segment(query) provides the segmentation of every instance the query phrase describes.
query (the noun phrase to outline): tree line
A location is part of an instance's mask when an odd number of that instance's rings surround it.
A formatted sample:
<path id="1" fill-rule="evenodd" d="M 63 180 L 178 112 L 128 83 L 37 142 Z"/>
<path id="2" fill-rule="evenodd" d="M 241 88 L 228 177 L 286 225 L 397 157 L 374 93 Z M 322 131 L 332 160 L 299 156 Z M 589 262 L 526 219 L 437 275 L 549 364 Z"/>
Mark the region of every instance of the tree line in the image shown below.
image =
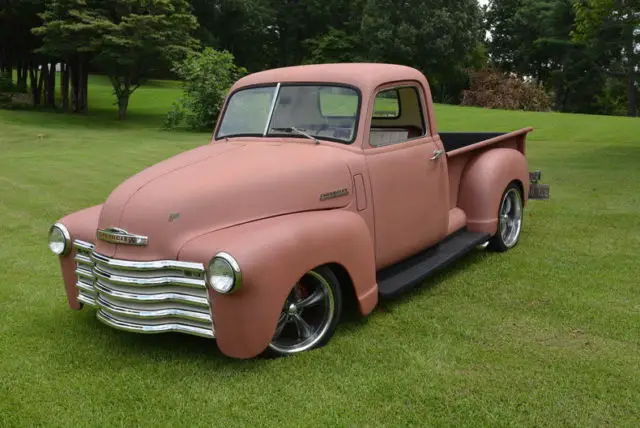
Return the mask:
<path id="1" fill-rule="evenodd" d="M 489 80 L 494 86 L 497 80 L 485 78 L 488 71 L 538 87 L 547 96 L 554 111 L 637 116 L 640 93 L 640 0 L 492 0 L 484 8 L 475 0 L 193 0 L 2 0 L 0 12 L 0 85 L 31 94 L 33 103 L 80 113 L 87 111 L 88 74 L 94 72 L 107 75 L 112 83 L 121 118 L 126 115 L 129 97 L 150 77 L 175 77 L 176 64 L 186 60 L 192 52 L 208 48 L 231 53 L 236 64 L 249 72 L 296 64 L 366 61 L 397 63 L 417 67 L 429 77 L 436 102 L 461 103 L 467 100 L 483 100 L 495 92 L 489 88 L 477 88 Z M 483 91 L 483 96 L 464 96 L 471 90 Z M 547 105 L 538 101 L 519 105 Z M 518 85 L 497 85 L 505 89 Z M 519 89 L 518 94 L 534 93 Z"/>

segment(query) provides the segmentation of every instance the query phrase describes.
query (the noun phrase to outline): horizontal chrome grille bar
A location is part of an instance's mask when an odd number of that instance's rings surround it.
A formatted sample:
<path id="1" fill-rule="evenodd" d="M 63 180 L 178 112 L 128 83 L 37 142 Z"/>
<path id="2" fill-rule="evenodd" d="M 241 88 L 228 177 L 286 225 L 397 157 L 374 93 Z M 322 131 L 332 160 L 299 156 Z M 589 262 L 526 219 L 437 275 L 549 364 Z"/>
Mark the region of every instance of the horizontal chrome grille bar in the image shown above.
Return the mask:
<path id="1" fill-rule="evenodd" d="M 203 264 L 170 260 L 141 262 L 113 259 L 95 252 L 93 244 L 82 241 L 74 241 L 78 298 L 80 302 L 98 308 L 97 316 L 100 321 L 112 327 L 127 331 L 145 333 L 180 332 L 211 338 L 215 336 Z"/>
<path id="2" fill-rule="evenodd" d="M 90 306 L 97 306 L 97 301 L 96 303 L 95 297 L 89 297 L 84 294 L 80 291 L 77 298 L 81 303 L 86 304 Z"/>
<path id="3" fill-rule="evenodd" d="M 111 274 L 102 270 L 98 264 L 94 269 L 94 272 L 97 277 L 116 284 L 134 286 L 147 286 L 170 285 L 177 285 L 196 288 L 207 289 L 204 280 L 198 279 L 175 277 L 162 277 L 146 278 L 128 277 Z"/>
<path id="4" fill-rule="evenodd" d="M 202 273 L 204 270 L 204 266 L 199 263 L 195 263 L 176 261 L 158 261 L 136 262 L 113 259 L 108 258 L 94 252 L 92 254 L 92 258 L 96 263 L 103 264 L 110 267 L 126 270 L 141 271 L 150 271 L 168 269 L 183 271 L 189 271 L 198 273 Z"/>
<path id="5" fill-rule="evenodd" d="M 94 295 L 96 294 L 96 290 L 94 286 L 92 284 L 88 284 L 82 280 L 78 279 L 76 286 L 79 290 L 87 294 Z"/>
<path id="6" fill-rule="evenodd" d="M 75 271 L 75 273 L 77 277 L 86 279 L 90 281 L 94 281 L 96 276 L 92 273 L 93 272 L 82 267 L 78 267 Z"/>
<path id="7" fill-rule="evenodd" d="M 98 299 L 98 304 L 103 310 L 116 315 L 141 319 L 160 319 L 170 317 L 180 318 L 197 321 L 211 323 L 211 318 L 210 314 L 200 312 L 176 309 L 144 310 L 137 310 L 115 305 L 100 297 Z"/>
<path id="8" fill-rule="evenodd" d="M 81 253 L 77 253 L 74 259 L 80 264 L 87 265 L 93 265 L 94 263 L 91 258 L 90 256 Z"/>
<path id="9" fill-rule="evenodd" d="M 97 318 L 105 324 L 117 329 L 130 332 L 151 334 L 156 333 L 174 332 L 183 333 L 209 338 L 213 338 L 215 337 L 213 329 L 198 327 L 186 324 L 172 323 L 149 325 L 143 325 L 130 322 L 113 316 L 101 309 L 97 313 Z"/>
<path id="10" fill-rule="evenodd" d="M 209 306 L 207 299 L 178 293 L 155 293 L 151 294 L 131 293 L 124 292 L 106 288 L 102 282 L 98 282 L 94 285 L 97 291 L 117 300 L 133 302 L 139 303 L 144 302 L 155 303 L 168 301 L 181 303 L 194 304 L 205 308 Z"/>
<path id="11" fill-rule="evenodd" d="M 94 245 L 93 244 L 78 240 L 74 240 L 74 246 L 75 246 L 77 250 L 91 253 L 94 249 Z"/>

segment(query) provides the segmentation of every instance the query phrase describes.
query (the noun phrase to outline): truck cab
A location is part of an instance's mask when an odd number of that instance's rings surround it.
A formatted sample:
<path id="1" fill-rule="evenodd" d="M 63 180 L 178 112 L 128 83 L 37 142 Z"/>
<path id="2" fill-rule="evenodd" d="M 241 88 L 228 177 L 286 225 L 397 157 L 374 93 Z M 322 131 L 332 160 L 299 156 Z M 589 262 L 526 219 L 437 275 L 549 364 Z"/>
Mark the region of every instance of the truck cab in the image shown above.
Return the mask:
<path id="1" fill-rule="evenodd" d="M 548 199 L 548 187 L 538 184 L 539 174 L 529 174 L 524 141 L 531 128 L 505 133 L 438 133 L 427 77 L 414 68 L 385 64 L 327 64 L 269 70 L 243 77 L 230 88 L 210 142 L 139 172 L 112 191 L 103 204 L 68 215 L 50 228 L 50 249 L 59 256 L 70 308 L 95 307 L 98 320 L 112 327 L 139 333 L 181 332 L 215 339 L 224 354 L 238 358 L 251 358 L 261 354 L 290 355 L 321 347 L 332 337 L 347 301 L 352 301 L 362 316 L 369 315 L 381 299 L 394 297 L 424 282 L 427 278 L 480 246 L 502 253 L 518 245 L 528 199 Z"/>

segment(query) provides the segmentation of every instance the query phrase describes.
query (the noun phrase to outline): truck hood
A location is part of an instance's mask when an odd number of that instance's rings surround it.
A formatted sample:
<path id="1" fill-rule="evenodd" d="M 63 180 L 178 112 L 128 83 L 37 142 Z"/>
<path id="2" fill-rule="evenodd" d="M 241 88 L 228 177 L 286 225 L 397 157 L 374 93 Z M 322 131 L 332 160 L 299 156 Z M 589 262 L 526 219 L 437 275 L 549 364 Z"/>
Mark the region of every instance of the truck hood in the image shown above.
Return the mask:
<path id="1" fill-rule="evenodd" d="M 131 234 L 148 236 L 148 245 L 143 247 L 108 243 L 97 239 L 96 251 L 109 257 L 134 260 L 153 260 L 175 258 L 184 243 L 204 233 L 270 217 L 305 211 L 340 208 L 348 205 L 352 198 L 352 179 L 345 159 L 346 151 L 327 146 L 304 143 L 256 142 L 236 142 L 210 144 L 185 152 L 146 169 L 128 179 L 113 191 L 103 205 L 98 224 L 98 229 L 119 228 Z M 344 195 L 344 188 L 349 192 L 346 196 L 320 198 L 325 194 L 338 191 Z"/>

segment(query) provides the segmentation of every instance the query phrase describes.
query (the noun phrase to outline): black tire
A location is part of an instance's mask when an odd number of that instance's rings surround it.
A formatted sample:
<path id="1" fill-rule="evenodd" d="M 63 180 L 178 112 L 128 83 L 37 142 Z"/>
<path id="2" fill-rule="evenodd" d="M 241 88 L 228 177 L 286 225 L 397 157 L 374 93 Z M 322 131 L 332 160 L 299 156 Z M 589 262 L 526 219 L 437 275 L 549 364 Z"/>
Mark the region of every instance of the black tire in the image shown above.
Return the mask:
<path id="1" fill-rule="evenodd" d="M 496 233 L 489 241 L 488 250 L 496 252 L 505 252 L 517 246 L 520 240 L 524 215 L 524 205 L 522 191 L 520 187 L 516 182 L 512 182 L 505 190 L 502 195 L 498 209 L 498 227 Z"/>
<path id="2" fill-rule="evenodd" d="M 336 276 L 330 268 L 323 266 L 307 272 L 293 287 L 283 306 L 282 311 L 273 340 L 263 354 L 268 357 L 279 357 L 288 356 L 315 349 L 325 346 L 334 334 L 341 316 L 343 304 L 343 297 L 340 284 Z"/>

